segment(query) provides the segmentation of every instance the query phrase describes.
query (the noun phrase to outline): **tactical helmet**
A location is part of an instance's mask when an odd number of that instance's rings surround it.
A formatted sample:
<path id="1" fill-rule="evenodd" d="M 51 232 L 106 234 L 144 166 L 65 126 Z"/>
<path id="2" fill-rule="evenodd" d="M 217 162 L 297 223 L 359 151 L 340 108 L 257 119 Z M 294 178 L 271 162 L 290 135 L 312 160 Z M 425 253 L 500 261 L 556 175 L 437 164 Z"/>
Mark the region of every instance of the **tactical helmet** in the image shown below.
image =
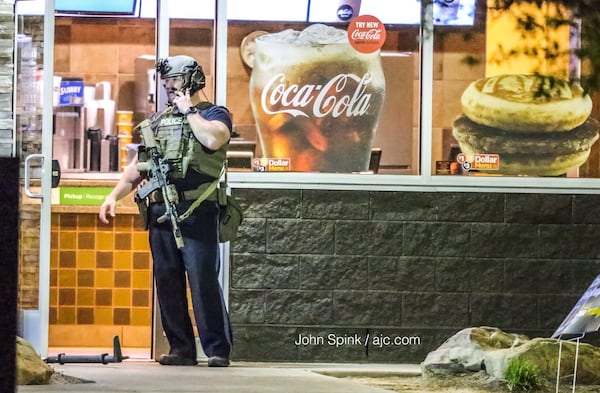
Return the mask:
<path id="1" fill-rule="evenodd" d="M 156 69 L 162 79 L 179 76 L 183 76 L 183 84 L 182 89 L 189 89 L 192 96 L 197 91 L 205 87 L 205 75 L 201 67 L 194 58 L 184 55 L 178 55 L 162 59 L 159 59 L 156 65 Z"/>

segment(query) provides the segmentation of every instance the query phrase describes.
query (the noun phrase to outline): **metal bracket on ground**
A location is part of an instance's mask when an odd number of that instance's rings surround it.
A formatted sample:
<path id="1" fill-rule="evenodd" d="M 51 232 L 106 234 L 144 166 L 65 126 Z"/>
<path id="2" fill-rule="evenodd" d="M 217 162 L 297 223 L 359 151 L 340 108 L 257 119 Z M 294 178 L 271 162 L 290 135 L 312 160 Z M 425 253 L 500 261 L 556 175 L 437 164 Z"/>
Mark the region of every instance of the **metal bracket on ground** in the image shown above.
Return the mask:
<path id="1" fill-rule="evenodd" d="M 56 356 L 51 356 L 43 360 L 47 363 L 57 363 L 61 364 L 70 363 L 100 363 L 104 364 L 113 363 L 119 363 L 130 356 L 123 356 L 122 353 L 119 338 L 118 336 L 113 336 L 113 355 L 109 355 L 107 352 L 99 355 L 66 355 L 65 353 L 61 353 Z"/>

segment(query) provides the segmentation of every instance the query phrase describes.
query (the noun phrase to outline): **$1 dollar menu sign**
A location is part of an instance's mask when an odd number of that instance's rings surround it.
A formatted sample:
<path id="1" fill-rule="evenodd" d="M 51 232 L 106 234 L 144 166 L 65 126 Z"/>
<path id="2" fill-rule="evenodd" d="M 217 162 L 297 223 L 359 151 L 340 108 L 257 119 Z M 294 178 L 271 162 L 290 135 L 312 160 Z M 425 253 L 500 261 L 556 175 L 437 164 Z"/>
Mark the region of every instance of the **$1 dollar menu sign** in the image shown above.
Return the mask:
<path id="1" fill-rule="evenodd" d="M 377 18 L 371 15 L 361 15 L 351 20 L 348 29 L 348 38 L 351 45 L 356 51 L 363 53 L 372 53 L 381 49 L 386 39 L 386 32 L 384 24 Z"/>

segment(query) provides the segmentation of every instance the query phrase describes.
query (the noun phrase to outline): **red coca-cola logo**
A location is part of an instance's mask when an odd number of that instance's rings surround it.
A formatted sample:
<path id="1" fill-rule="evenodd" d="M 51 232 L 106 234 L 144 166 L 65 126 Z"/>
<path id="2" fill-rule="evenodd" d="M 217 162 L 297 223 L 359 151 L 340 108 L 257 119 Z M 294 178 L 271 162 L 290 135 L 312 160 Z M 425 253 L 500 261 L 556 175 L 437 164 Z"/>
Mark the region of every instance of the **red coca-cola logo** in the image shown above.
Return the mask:
<path id="1" fill-rule="evenodd" d="M 353 31 L 351 35 L 351 39 L 355 40 L 361 40 L 372 41 L 377 40 L 378 42 L 381 38 L 382 33 L 380 29 L 369 29 L 371 30 L 363 31 L 357 30 Z"/>
<path id="2" fill-rule="evenodd" d="M 295 117 L 299 116 L 321 118 L 329 115 L 336 119 L 343 115 L 350 117 L 359 117 L 367 113 L 370 106 L 371 94 L 366 92 L 367 87 L 373 78 L 368 72 L 361 77 L 354 74 L 339 74 L 330 79 L 325 85 L 306 84 L 301 86 L 296 84 L 287 85 L 284 72 L 273 76 L 266 84 L 261 93 L 261 107 L 266 114 L 273 115 L 279 113 L 286 113 Z M 339 94 L 344 91 L 351 91 L 351 94 Z M 347 90 L 352 88 L 351 83 L 355 83 L 354 90 Z"/>
<path id="3" fill-rule="evenodd" d="M 377 18 L 371 15 L 362 15 L 355 18 L 351 21 L 347 31 L 350 43 L 355 50 L 362 53 L 373 53 L 382 48 L 386 38 L 386 32 L 384 24 Z"/>

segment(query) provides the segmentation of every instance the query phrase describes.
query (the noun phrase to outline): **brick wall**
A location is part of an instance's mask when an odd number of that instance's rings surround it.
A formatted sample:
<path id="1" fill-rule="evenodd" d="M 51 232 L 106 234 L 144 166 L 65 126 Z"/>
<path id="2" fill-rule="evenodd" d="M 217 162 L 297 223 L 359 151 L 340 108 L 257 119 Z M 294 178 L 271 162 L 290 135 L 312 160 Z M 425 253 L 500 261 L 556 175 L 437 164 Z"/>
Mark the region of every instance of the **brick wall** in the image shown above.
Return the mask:
<path id="1" fill-rule="evenodd" d="M 550 336 L 600 271 L 600 195 L 586 195 L 336 191 L 234 189 L 245 207 L 246 217 L 239 240 L 232 246 L 230 308 L 234 329 L 234 358 L 240 360 L 418 362 L 453 333 L 465 327 L 487 325 L 533 336 Z M 300 334 L 308 345 L 295 345 Z"/>

